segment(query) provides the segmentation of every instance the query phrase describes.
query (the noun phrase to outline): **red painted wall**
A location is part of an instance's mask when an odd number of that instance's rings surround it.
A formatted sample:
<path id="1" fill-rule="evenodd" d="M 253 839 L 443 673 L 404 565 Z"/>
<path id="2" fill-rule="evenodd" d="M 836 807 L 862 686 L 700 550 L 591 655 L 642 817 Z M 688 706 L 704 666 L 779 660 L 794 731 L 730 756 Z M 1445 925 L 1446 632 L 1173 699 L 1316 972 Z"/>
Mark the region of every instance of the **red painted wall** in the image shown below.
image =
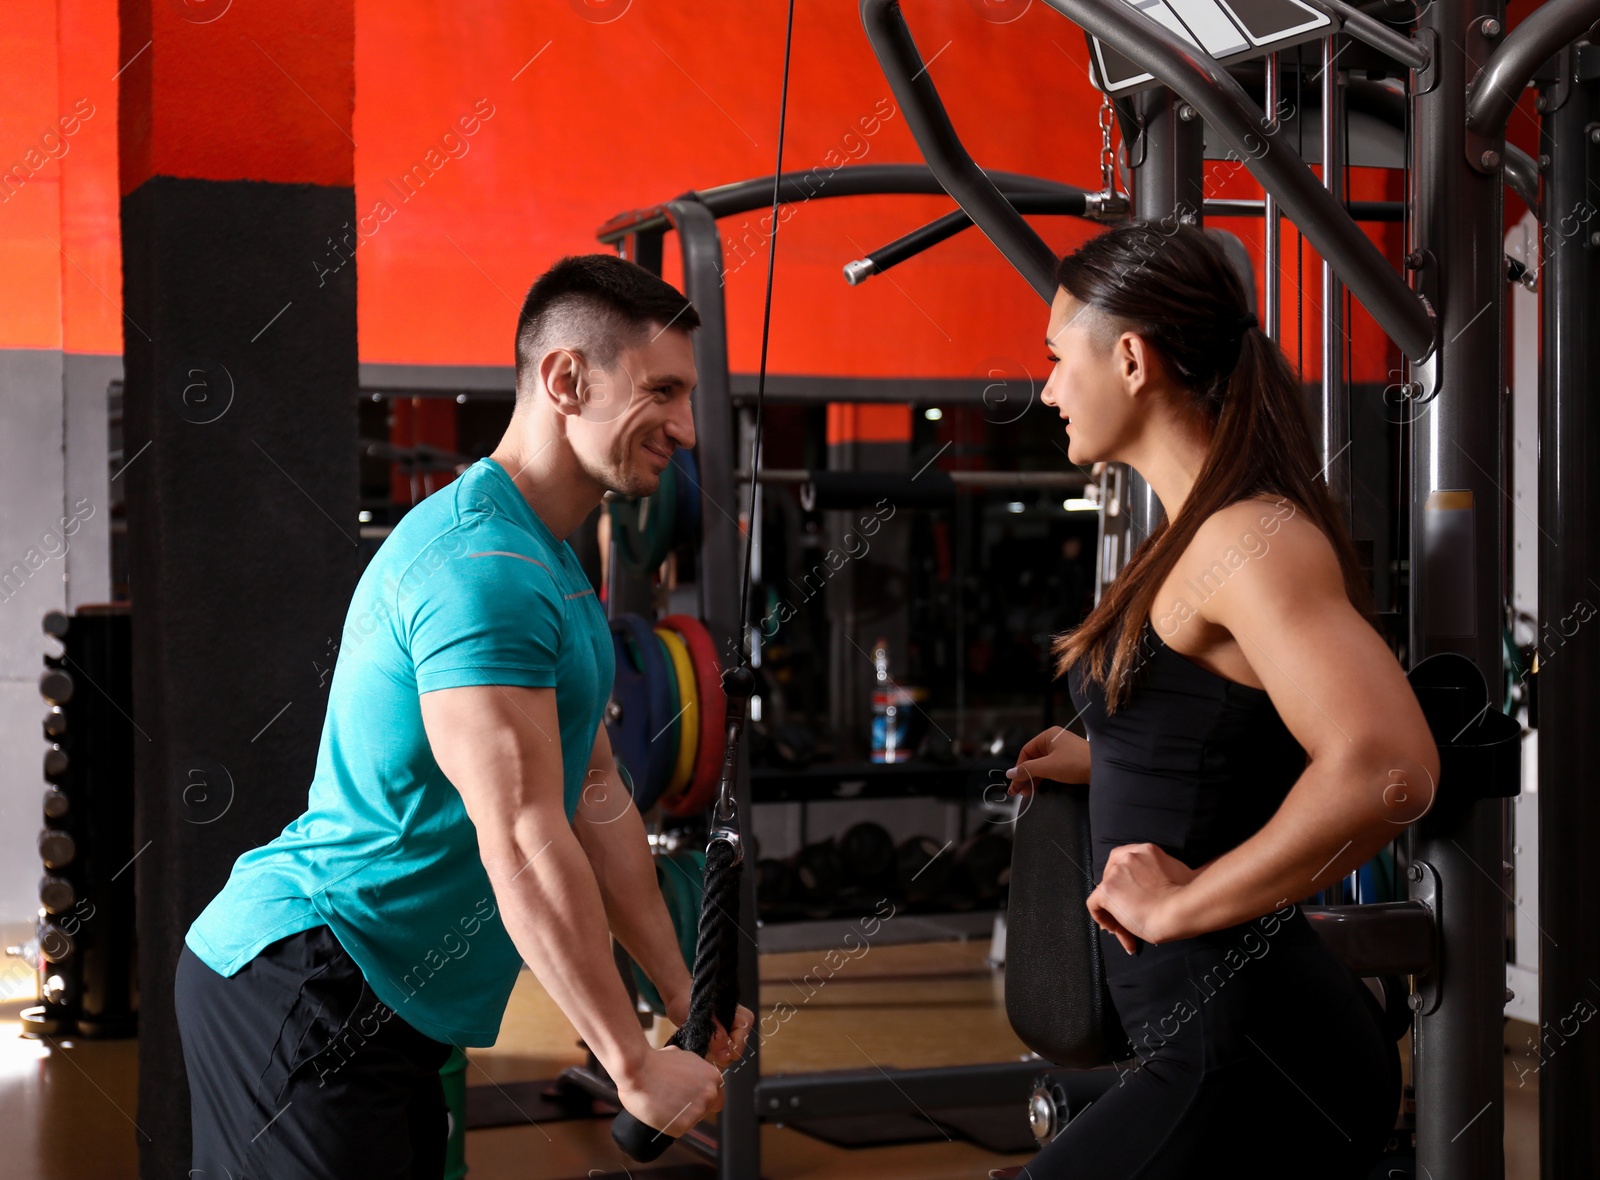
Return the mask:
<path id="1" fill-rule="evenodd" d="M 124 329 L 117 178 L 118 81 L 117 0 L 57 0 L 58 127 L 62 116 L 77 120 L 78 128 L 56 166 L 59 180 L 61 322 L 60 346 L 73 353 L 121 354 Z"/>
<path id="2" fill-rule="evenodd" d="M 0 312 L 0 348 L 66 348 L 80 352 L 121 353 L 120 256 L 115 168 L 116 152 L 116 0 L 59 0 L 58 4 L 11 5 L 0 35 L 0 74 L 7 82 L 0 96 Z"/>
<path id="3" fill-rule="evenodd" d="M 351 179 L 337 161 L 343 135 L 355 140 L 361 352 L 365 361 L 509 365 L 516 308 L 530 281 L 561 254 L 598 249 L 593 230 L 611 214 L 698 188 L 769 173 L 774 165 L 785 8 L 783 0 L 691 6 L 656 0 L 495 0 L 466 9 L 436 0 L 356 4 L 354 98 L 296 62 L 307 39 L 352 36 L 349 28 L 327 28 L 312 0 L 180 0 L 148 8 L 166 36 L 139 53 L 152 31 L 133 22 L 118 31 L 116 0 L 57 0 L 54 5 L 14 5 L 0 39 L 0 163 L 38 162 L 0 216 L 0 346 L 121 351 L 117 194 L 184 157 L 187 174 L 340 184 Z M 951 208 L 943 198 L 813 200 L 780 229 L 770 368 L 774 372 L 856 375 L 977 376 L 996 366 L 1042 375 L 1043 305 L 980 235 L 972 231 L 856 289 L 842 282 L 842 264 Z M 1018 4 L 912 0 L 906 12 L 954 121 L 980 164 L 1098 185 L 1096 106 L 1082 33 L 1037 1 L 1007 24 L 983 17 L 1015 15 Z M 862 33 L 854 3 L 797 5 L 785 167 L 920 159 Z M 736 371 L 757 368 L 765 264 L 754 215 L 724 230 L 759 247 L 744 257 L 729 249 L 730 357 Z M 160 126 L 131 129 L 131 149 L 117 162 L 116 72 L 126 66 L 128 83 L 186 87 L 192 99 Z M 1359 380 L 1383 378 L 1392 352 L 1362 310 L 1352 323 Z M 278 117 L 259 126 L 228 119 L 228 96 L 243 87 L 272 94 Z M 1317 375 L 1317 267 L 1306 250 L 1306 379 Z M 1033 219 L 1055 250 L 1068 250 L 1095 228 L 1065 218 Z M 93 108 L 54 159 L 39 140 L 82 102 Z M 1213 193 L 1259 196 L 1248 174 L 1213 161 Z M 1531 91 L 1511 121 L 1512 142 L 1537 150 Z M 1353 197 L 1399 196 L 1388 179 L 1356 172 Z M 1260 221 L 1217 220 L 1249 243 L 1259 240 Z M 1399 262 L 1399 229 L 1374 227 L 1388 255 Z M 1294 318 L 1292 267 L 1286 277 L 1286 315 Z M 1520 201 L 1507 196 L 1507 222 L 1521 217 Z M 1536 5 L 1515 0 L 1510 25 Z"/>
<path id="4" fill-rule="evenodd" d="M 517 304 L 531 279 L 561 253 L 595 250 L 594 228 L 609 215 L 685 191 L 770 173 L 775 157 L 784 9 L 781 1 L 721 7 L 713 34 L 700 10 L 639 0 L 550 0 L 467 26 L 420 8 L 403 18 L 371 0 L 358 9 L 357 206 L 365 211 L 385 196 L 395 205 L 360 254 L 362 350 L 368 360 L 508 364 Z M 970 232 L 856 289 L 843 283 L 840 266 L 953 206 L 939 198 L 880 197 L 814 201 L 797 211 L 780 229 L 769 363 L 772 372 L 890 376 L 976 376 L 994 370 L 1042 375 L 1043 304 L 979 234 Z M 1097 93 L 1089 86 L 1083 34 L 1045 6 L 972 3 L 907 4 L 909 21 L 954 122 L 980 164 L 1098 185 Z M 798 169 L 843 161 L 916 161 L 920 158 L 849 4 L 797 7 L 785 167 Z M 757 368 L 765 262 L 757 213 L 723 225 L 728 242 L 730 362 L 738 372 Z M 495 112 L 426 185 L 401 204 L 388 181 L 411 168 L 480 99 Z M 1353 376 L 1384 380 L 1397 355 L 1358 303 L 1351 319 Z M 1320 260 L 1307 246 L 1303 376 L 1320 375 Z M 1208 193 L 1259 197 L 1260 189 L 1243 169 L 1213 161 Z M 1066 218 L 1034 219 L 1051 247 L 1062 253 L 1096 230 Z M 1399 179 L 1363 168 L 1350 177 L 1354 199 L 1400 198 Z M 1222 225 L 1259 250 L 1260 219 L 1217 219 Z M 1401 230 L 1376 225 L 1370 232 L 1399 267 Z M 1293 263 L 1285 273 L 1285 322 L 1296 318 Z M 1292 259 L 1297 235 L 1285 226 L 1285 257 Z M 997 24 L 982 11 L 1014 13 L 1021 18 Z M 395 60 L 418 63 L 418 69 L 384 70 Z M 755 250 L 731 248 L 747 232 Z"/>
<path id="5" fill-rule="evenodd" d="M 4 37 L 0 37 L 0 76 L 6 77 L 4 118 L 0 125 L 5 155 L 0 158 L 9 168 L 0 198 L 0 272 L 0 344 L 9 347 L 58 347 L 61 317 L 60 297 L 59 174 L 53 154 L 61 149 L 49 135 L 59 134 L 55 12 L 47 6 L 19 6 L 9 13 Z"/>
<path id="6" fill-rule="evenodd" d="M 129 106 L 138 113 L 123 129 L 120 186 L 125 196 L 153 174 L 215 180 L 245 180 L 332 185 L 352 184 L 350 114 L 355 95 L 349 68 L 354 32 L 350 6 L 303 0 L 128 0 L 123 4 L 120 46 L 124 87 L 145 97 Z"/>

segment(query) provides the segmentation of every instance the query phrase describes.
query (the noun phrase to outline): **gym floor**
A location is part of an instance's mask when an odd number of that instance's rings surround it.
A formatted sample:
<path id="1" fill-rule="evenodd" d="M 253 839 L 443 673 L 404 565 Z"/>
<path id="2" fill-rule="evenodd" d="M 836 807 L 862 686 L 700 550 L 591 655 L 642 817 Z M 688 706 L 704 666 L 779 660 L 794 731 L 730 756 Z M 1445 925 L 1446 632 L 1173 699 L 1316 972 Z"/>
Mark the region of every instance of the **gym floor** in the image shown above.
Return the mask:
<path id="1" fill-rule="evenodd" d="M 988 966 L 988 939 L 881 946 L 847 964 L 822 987 L 798 982 L 817 967 L 817 952 L 761 955 L 761 1011 L 787 1000 L 796 1010 L 765 1042 L 763 1068 L 768 1073 L 847 1068 L 931 1066 L 1001 1060 L 1026 1052 L 1007 1024 L 1003 1001 L 1004 972 Z M 137 1176 L 137 1044 L 133 1040 L 101 1042 L 21 1038 L 19 1013 L 31 1000 L 0 1006 L 0 1124 L 10 1128 L 1 1173 L 19 1180 L 134 1180 Z M 929 1180 L 987 1177 L 989 1169 L 1026 1162 L 1028 1155 L 995 1155 L 958 1140 L 852 1150 L 837 1149 L 793 1130 L 769 1125 L 763 1129 L 763 1175 L 769 1180 L 869 1180 L 903 1176 Z M 610 1141 L 608 1119 L 469 1131 L 466 1153 L 471 1177 L 481 1180 L 563 1180 L 578 1177 L 626 1177 L 625 1160 Z M 584 1059 L 575 1032 L 527 970 L 520 977 L 495 1047 L 470 1051 L 469 1086 L 546 1079 Z M 1538 1080 L 1533 1025 L 1508 1020 L 1505 1035 L 1505 1180 L 1536 1180 L 1538 1173 Z M 653 1168 L 702 1163 L 700 1156 L 675 1146 Z M 657 1021 L 657 1044 L 671 1032 Z"/>

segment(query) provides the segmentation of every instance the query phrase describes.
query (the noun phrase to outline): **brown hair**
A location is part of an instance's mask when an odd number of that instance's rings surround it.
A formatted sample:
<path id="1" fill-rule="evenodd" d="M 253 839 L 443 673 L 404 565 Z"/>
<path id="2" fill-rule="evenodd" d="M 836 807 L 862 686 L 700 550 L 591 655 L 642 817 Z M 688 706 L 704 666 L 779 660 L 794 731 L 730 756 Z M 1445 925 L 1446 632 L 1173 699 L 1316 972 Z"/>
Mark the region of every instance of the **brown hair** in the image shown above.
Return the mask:
<path id="1" fill-rule="evenodd" d="M 1052 648 L 1058 677 L 1086 658 L 1085 676 L 1104 688 L 1108 713 L 1130 694 L 1140 638 L 1159 587 L 1207 517 L 1234 503 L 1261 494 L 1277 495 L 1308 516 L 1329 539 L 1343 571 L 1346 594 L 1354 606 L 1376 627 L 1370 592 L 1339 509 L 1323 484 L 1301 385 L 1278 346 L 1253 323 L 1243 283 L 1218 242 L 1202 230 L 1182 222 L 1130 221 L 1094 238 L 1060 261 L 1055 280 L 1075 299 L 1098 311 L 1116 330 L 1136 332 L 1161 359 L 1212 428 L 1212 446 L 1176 519 L 1162 521 L 1132 552 L 1125 567 L 1081 625 L 1054 638 Z"/>

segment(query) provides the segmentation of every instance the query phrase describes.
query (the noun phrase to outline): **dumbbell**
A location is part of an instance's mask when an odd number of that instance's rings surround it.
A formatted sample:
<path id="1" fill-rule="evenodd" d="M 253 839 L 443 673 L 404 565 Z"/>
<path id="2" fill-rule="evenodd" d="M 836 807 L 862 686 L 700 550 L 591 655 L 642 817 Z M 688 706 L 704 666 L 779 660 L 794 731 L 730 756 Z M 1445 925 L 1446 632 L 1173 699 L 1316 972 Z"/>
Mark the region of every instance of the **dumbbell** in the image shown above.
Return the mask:
<path id="1" fill-rule="evenodd" d="M 838 849 L 843 865 L 846 884 L 865 890 L 882 890 L 893 884 L 896 867 L 896 848 L 892 835 L 881 825 L 868 820 L 852 825 L 838 840 Z"/>
<path id="2" fill-rule="evenodd" d="M 911 905 L 924 904 L 937 900 L 944 894 L 954 862 L 942 843 L 927 835 L 917 835 L 899 844 L 896 851 L 896 886 L 898 895 Z"/>
<path id="3" fill-rule="evenodd" d="M 810 917 L 827 917 L 836 910 L 845 882 L 844 864 L 833 841 L 829 839 L 804 846 L 789 859 L 790 878 L 793 897 Z"/>
<path id="4" fill-rule="evenodd" d="M 774 858 L 758 858 L 757 863 L 757 874 L 756 889 L 759 914 L 765 917 L 780 911 L 790 900 L 791 888 L 790 868 L 784 861 Z"/>

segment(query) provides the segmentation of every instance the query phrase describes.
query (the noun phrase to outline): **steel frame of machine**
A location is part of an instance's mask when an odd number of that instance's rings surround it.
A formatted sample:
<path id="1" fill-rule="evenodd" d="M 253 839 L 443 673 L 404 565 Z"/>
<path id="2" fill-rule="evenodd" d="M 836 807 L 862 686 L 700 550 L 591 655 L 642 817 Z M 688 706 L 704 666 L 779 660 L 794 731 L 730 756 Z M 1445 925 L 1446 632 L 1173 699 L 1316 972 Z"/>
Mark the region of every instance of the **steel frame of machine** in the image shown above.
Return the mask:
<path id="1" fill-rule="evenodd" d="M 760 1123 L 905 1110 L 908 1099 L 926 1110 L 968 1105 L 974 1093 L 1023 1105 L 1045 1063 L 1035 1060 L 911 1070 L 862 1069 L 761 1077 L 759 1037 L 755 1035 L 739 1065 L 727 1073 L 717 1135 L 698 1128 L 680 1141 L 716 1160 L 719 1175 L 727 1180 L 760 1176 Z M 741 502 L 734 482 L 738 464 L 732 383 L 728 368 L 722 237 L 717 220 L 769 206 L 774 180 L 769 176 L 682 195 L 663 204 L 618 215 L 597 230 L 599 240 L 656 273 L 661 273 L 665 233 L 676 231 L 681 249 L 684 291 L 702 319 L 692 341 L 699 380 L 694 407 L 702 495 L 707 505 L 724 506 Z M 925 165 L 849 165 L 818 177 L 809 172 L 790 172 L 777 179 L 782 202 L 862 195 L 942 195 L 945 191 Z M 738 577 L 700 574 L 700 614 L 722 653 L 738 652 Z M 1055 181 L 996 171 L 993 182 L 1040 210 L 1082 216 L 1089 193 Z M 742 559 L 741 534 L 734 516 L 713 506 L 702 513 L 700 570 L 738 571 Z M 745 872 L 741 883 L 739 991 L 747 1000 L 759 996 L 755 873 Z M 609 614 L 652 612 L 649 580 L 627 572 L 613 559 L 606 603 Z M 595 1096 L 614 1102 L 615 1090 L 592 1064 L 586 1068 L 566 1071 L 563 1080 Z M 1085 1072 L 1072 1082 L 1072 1096 L 1087 1102 L 1115 1082 L 1115 1068 Z M 736 798 L 740 814 L 750 815 L 753 800 L 747 747 L 741 746 Z M 827 384 L 810 391 L 799 382 L 776 395 L 782 400 L 825 402 L 833 397 Z"/>

